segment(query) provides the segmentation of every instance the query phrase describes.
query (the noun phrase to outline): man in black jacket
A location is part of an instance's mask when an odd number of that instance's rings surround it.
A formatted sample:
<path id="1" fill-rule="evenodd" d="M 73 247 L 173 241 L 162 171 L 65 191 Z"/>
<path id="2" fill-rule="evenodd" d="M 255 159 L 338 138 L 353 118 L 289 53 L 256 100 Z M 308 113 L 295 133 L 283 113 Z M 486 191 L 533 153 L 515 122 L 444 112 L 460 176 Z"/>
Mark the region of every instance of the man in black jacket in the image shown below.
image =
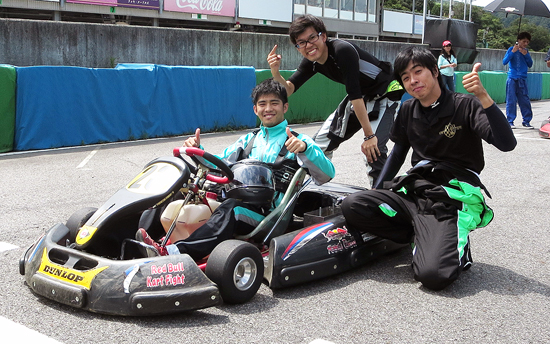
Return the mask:
<path id="1" fill-rule="evenodd" d="M 479 174 L 484 167 L 482 139 L 503 151 L 512 151 L 516 145 L 516 140 L 505 117 L 484 88 L 478 76 L 480 63 L 475 64 L 471 73 L 464 76 L 463 83 L 465 89 L 474 95 L 450 92 L 443 86 L 435 57 L 425 48 L 413 46 L 399 53 L 394 63 L 394 76 L 414 98 L 403 103 L 390 133 L 390 138 L 395 145 L 380 176 L 374 185 L 376 189 L 353 194 L 346 198 L 341 207 L 349 228 L 366 232 L 401 243 L 414 243 L 413 262 L 414 278 L 430 289 L 441 290 L 457 279 L 461 271 L 468 269 L 471 265 L 470 243 L 468 235 L 470 231 L 487 225 L 493 219 L 493 212 L 486 204 L 481 189 L 487 191 L 479 179 Z M 393 179 L 389 190 L 378 189 L 386 182 L 391 181 L 401 167 L 411 146 L 413 168 L 403 176 Z"/>

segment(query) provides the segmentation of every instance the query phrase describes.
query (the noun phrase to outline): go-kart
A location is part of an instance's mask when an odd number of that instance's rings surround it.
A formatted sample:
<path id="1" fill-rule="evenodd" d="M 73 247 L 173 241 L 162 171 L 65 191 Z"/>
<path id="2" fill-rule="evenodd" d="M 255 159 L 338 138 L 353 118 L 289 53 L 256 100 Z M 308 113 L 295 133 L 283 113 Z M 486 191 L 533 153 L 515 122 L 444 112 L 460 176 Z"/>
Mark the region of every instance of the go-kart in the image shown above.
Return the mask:
<path id="1" fill-rule="evenodd" d="M 229 166 L 222 160 L 198 148 L 181 147 L 174 149 L 174 157 L 161 157 L 152 161 L 127 185 L 116 193 L 99 208 L 85 208 L 74 213 L 65 224 L 56 224 L 26 250 L 19 264 L 20 273 L 25 276 L 25 281 L 34 293 L 67 305 L 98 313 L 118 315 L 146 315 L 165 314 L 204 308 L 222 303 L 244 303 L 255 295 L 263 280 L 272 288 L 287 287 L 341 273 L 404 246 L 364 233 L 355 233 L 347 229 L 339 205 L 346 195 L 363 189 L 331 182 L 318 186 L 305 179 L 307 172 L 302 168 L 298 169 L 290 181 L 281 203 L 249 234 L 237 236 L 218 245 L 207 258 L 196 261 L 186 254 L 150 257 L 143 254 L 149 248 L 144 243 L 134 240 L 135 232 L 144 220 L 149 221 L 151 237 L 166 244 L 175 223 L 166 231 L 157 224 L 159 216 L 151 216 L 178 198 L 184 200 L 182 204 L 206 204 L 206 193 L 231 180 L 233 175 Z"/>
<path id="2" fill-rule="evenodd" d="M 550 116 L 549 118 L 543 121 L 539 130 L 539 136 L 543 138 L 550 138 Z"/>

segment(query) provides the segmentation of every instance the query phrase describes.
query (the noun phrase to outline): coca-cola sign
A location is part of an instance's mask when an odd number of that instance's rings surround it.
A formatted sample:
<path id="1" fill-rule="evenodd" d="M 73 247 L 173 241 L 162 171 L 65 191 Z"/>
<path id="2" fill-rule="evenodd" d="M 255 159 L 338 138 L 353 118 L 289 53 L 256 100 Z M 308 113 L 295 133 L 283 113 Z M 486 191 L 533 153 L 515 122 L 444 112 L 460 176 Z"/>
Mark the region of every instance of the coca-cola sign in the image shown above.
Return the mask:
<path id="1" fill-rule="evenodd" d="M 235 14 L 236 0 L 164 0 L 164 10 L 169 11 L 203 14 L 208 14 L 233 17 Z"/>

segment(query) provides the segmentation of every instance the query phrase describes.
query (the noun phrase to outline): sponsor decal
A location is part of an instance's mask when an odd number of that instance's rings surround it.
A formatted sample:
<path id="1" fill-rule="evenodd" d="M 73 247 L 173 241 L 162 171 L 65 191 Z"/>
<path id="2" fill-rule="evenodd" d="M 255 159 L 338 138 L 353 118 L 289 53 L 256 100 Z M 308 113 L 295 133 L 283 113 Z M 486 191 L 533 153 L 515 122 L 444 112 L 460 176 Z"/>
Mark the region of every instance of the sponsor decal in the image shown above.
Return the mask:
<path id="1" fill-rule="evenodd" d="M 339 228 L 335 228 L 337 229 L 332 229 L 323 234 L 323 235 L 327 240 L 329 242 L 333 240 L 339 240 L 339 241 L 346 237 L 350 237 L 351 235 L 348 231 L 347 229 Z"/>
<path id="2" fill-rule="evenodd" d="M 327 246 L 327 250 L 329 254 L 333 254 L 352 248 L 357 246 L 356 242 L 354 239 L 350 240 L 343 239 L 336 244 Z"/>
<path id="3" fill-rule="evenodd" d="M 367 242 L 368 241 L 376 238 L 375 236 L 369 233 L 364 233 L 361 235 L 363 242 Z"/>
<path id="4" fill-rule="evenodd" d="M 44 248 L 41 264 L 38 270 L 39 273 L 52 277 L 61 281 L 76 285 L 81 286 L 89 290 L 92 280 L 101 272 L 108 268 L 108 266 L 106 266 L 84 272 L 71 269 L 61 266 L 50 261 L 47 254 L 47 249 Z"/>
<path id="5" fill-rule="evenodd" d="M 151 261 L 147 261 L 147 262 L 136 264 L 125 270 L 124 274 L 126 276 L 123 282 L 123 287 L 126 294 L 130 293 L 130 286 L 133 279 L 135 275 L 139 270 L 141 265 L 143 265 L 150 262 Z"/>
<path id="6" fill-rule="evenodd" d="M 173 196 L 174 192 L 172 192 L 174 191 L 170 192 L 167 196 L 152 207 L 152 208 L 156 208 L 161 205 L 167 200 Z"/>
<path id="7" fill-rule="evenodd" d="M 82 245 L 88 242 L 92 237 L 97 230 L 97 227 L 95 227 L 84 225 L 86 226 L 82 226 L 78 233 L 76 238 L 76 242 L 78 245 Z"/>
<path id="8" fill-rule="evenodd" d="M 388 94 L 390 92 L 396 91 L 403 90 L 403 88 L 399 83 L 397 80 L 393 80 L 388 86 L 387 90 Z"/>
<path id="9" fill-rule="evenodd" d="M 328 242 L 335 241 L 339 241 L 335 244 L 331 244 L 327 246 L 327 250 L 329 254 L 333 254 L 351 248 L 356 247 L 357 245 L 356 241 L 352 235 L 348 231 L 345 227 L 341 228 L 332 229 L 322 234 L 327 240 Z"/>
<path id="10" fill-rule="evenodd" d="M 325 222 L 308 227 L 299 233 L 295 237 L 288 246 L 281 257 L 284 260 L 288 259 L 292 255 L 305 245 L 315 237 L 320 234 L 328 228 L 332 227 L 333 223 L 329 222 Z"/>
<path id="11" fill-rule="evenodd" d="M 43 241 L 44 241 L 46 237 L 44 234 L 35 245 L 35 247 L 31 254 L 29 256 L 28 261 L 31 262 L 34 258 L 35 254 L 39 252 L 41 246 Z"/>
<path id="12" fill-rule="evenodd" d="M 453 138 L 455 135 L 457 131 L 462 129 L 462 126 L 458 126 L 454 124 L 450 123 L 445 126 L 445 129 L 439 132 L 439 135 L 444 135 L 449 138 Z"/>
<path id="13" fill-rule="evenodd" d="M 146 283 L 147 287 L 150 288 L 165 286 L 174 286 L 183 285 L 185 282 L 185 275 L 183 274 L 184 268 L 184 262 L 180 262 L 175 264 L 169 263 L 161 265 L 151 265 L 151 276 L 147 276 Z"/>

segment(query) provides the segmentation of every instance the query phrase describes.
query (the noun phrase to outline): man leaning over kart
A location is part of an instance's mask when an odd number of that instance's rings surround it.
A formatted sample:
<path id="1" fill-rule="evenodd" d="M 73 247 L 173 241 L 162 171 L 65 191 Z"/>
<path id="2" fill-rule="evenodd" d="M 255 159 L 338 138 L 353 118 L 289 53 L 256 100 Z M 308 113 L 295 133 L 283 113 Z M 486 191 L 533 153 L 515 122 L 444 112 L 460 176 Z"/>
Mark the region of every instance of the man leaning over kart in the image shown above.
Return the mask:
<path id="1" fill-rule="evenodd" d="M 401 243 L 414 242 L 412 267 L 414 272 L 414 278 L 430 289 L 437 290 L 443 289 L 457 279 L 460 273 L 471 266 L 470 241 L 468 235 L 470 231 L 487 225 L 493 219 L 493 212 L 486 204 L 481 188 L 488 194 L 478 176 L 484 166 L 482 139 L 503 151 L 512 151 L 516 145 L 516 140 L 505 117 L 484 88 L 478 76 L 479 63 L 474 65 L 472 72 L 463 77 L 464 88 L 474 95 L 449 92 L 442 83 L 435 58 L 429 50 L 419 47 L 411 47 L 399 53 L 394 63 L 394 72 L 397 79 L 414 98 L 403 103 L 390 133 L 390 138 L 395 144 L 378 180 L 374 185 L 377 189 L 354 193 L 344 200 L 342 208 L 348 227 Z M 379 190 L 383 183 L 392 180 L 402 165 L 411 146 L 413 167 L 404 175 L 393 179 L 390 190 Z"/>
<path id="2" fill-rule="evenodd" d="M 370 53 L 348 41 L 329 38 L 325 25 L 321 19 L 307 13 L 295 19 L 289 27 L 290 40 L 304 58 L 296 70 L 286 81 L 279 71 L 283 57 L 277 53 L 277 44 L 269 53 L 267 58 L 273 78 L 282 83 L 290 96 L 315 75 L 319 73 L 336 82 L 345 85 L 347 95 L 331 115 L 327 118 L 313 138 L 330 158 L 340 144 L 353 136 L 357 131 L 362 130 L 365 138 L 360 147 L 367 161 L 367 167 L 370 187 L 370 180 L 378 177 L 386 160 L 388 135 L 403 93 L 402 87 L 393 79 L 391 63 L 379 60 Z"/>
<path id="3" fill-rule="evenodd" d="M 246 158 L 270 164 L 274 163 L 279 155 L 286 150 L 283 162 L 305 167 L 313 179 L 318 184 L 323 184 L 334 177 L 335 171 L 333 164 L 311 138 L 303 134 L 296 134 L 290 130 L 284 116 L 288 109 L 288 100 L 286 91 L 283 85 L 272 79 L 267 79 L 255 87 L 252 93 L 254 111 L 261 121 L 260 129 L 242 136 L 233 144 L 225 149 L 218 157 L 230 161 L 239 161 Z M 263 205 L 259 205 L 256 198 L 252 203 L 231 198 L 226 199 L 212 214 L 208 221 L 191 234 L 188 238 L 162 247 L 150 237 L 144 228 L 140 228 L 136 234 L 136 239 L 154 247 L 160 255 L 187 253 L 194 259 L 198 260 L 210 254 L 215 247 L 222 241 L 233 238 L 235 234 L 243 235 L 252 231 L 263 219 L 267 214 L 279 204 L 284 193 L 277 190 L 272 198 L 265 199 Z M 183 144 L 187 147 L 200 147 L 200 129 L 197 129 L 195 135 L 187 139 Z"/>

